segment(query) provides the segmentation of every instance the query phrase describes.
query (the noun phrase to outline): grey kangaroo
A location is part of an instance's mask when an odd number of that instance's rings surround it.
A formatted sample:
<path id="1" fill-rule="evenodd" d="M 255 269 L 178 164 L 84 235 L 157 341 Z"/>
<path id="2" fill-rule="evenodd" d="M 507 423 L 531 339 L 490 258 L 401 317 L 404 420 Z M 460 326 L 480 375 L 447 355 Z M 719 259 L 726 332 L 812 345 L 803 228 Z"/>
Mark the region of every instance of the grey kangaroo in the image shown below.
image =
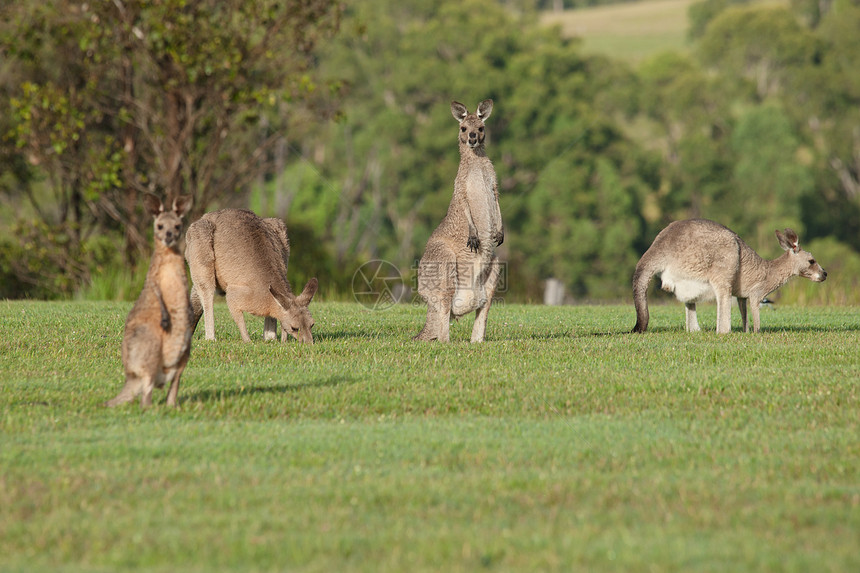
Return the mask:
<path id="1" fill-rule="evenodd" d="M 747 305 L 749 300 L 754 332 L 760 331 L 760 303 L 765 296 L 783 285 L 794 276 L 801 276 L 816 282 L 825 281 L 827 274 L 809 252 L 800 249 L 798 235 L 791 229 L 775 232 L 780 245 L 786 252 L 774 260 L 764 260 L 735 233 L 722 225 L 706 219 L 694 219 L 673 222 L 660 232 L 637 264 L 633 278 L 633 296 L 638 320 L 632 332 L 642 333 L 647 330 L 649 319 L 646 292 L 652 276 L 661 275 L 662 289 L 675 295 L 686 307 L 686 331 L 700 331 L 696 313 L 696 303 L 716 299 L 717 307 L 717 333 L 730 333 L 731 296 L 737 297 L 744 332 L 748 332 Z"/>
<path id="2" fill-rule="evenodd" d="M 317 278 L 310 279 L 300 295 L 294 295 L 286 276 L 290 251 L 286 227 L 280 219 L 259 217 L 251 211 L 238 209 L 226 209 L 208 213 L 190 225 L 186 234 L 186 255 L 192 279 L 191 299 L 195 328 L 202 314 L 204 321 L 206 340 L 215 340 L 214 317 L 214 296 L 216 292 L 225 293 L 227 305 L 244 341 L 250 342 L 243 313 L 247 312 L 264 317 L 264 339 L 275 339 L 277 320 L 281 327 L 281 342 L 285 341 L 288 333 L 301 342 L 313 342 L 312 330 L 314 323 L 308 307 L 318 287 Z"/>
<path id="3" fill-rule="evenodd" d="M 190 353 L 193 319 L 183 257 L 176 245 L 181 236 L 181 219 L 191 206 L 191 197 L 180 197 L 175 200 L 171 211 L 165 211 L 163 204 L 155 195 L 147 194 L 144 198 L 144 206 L 155 217 L 154 226 L 155 248 L 142 292 L 127 317 L 122 344 L 122 356 L 126 380 L 124 387 L 116 397 L 106 403 L 107 406 L 115 406 L 131 401 L 140 394 L 141 407 L 151 406 L 153 388 L 163 387 L 166 381 L 170 381 L 167 399 L 167 406 L 176 406 L 180 377 L 187 363 Z"/>
<path id="4" fill-rule="evenodd" d="M 495 253 L 495 248 L 503 242 L 504 235 L 495 170 L 485 152 L 485 121 L 493 110 L 493 101 L 488 99 L 479 104 L 476 113 L 470 114 L 464 105 L 456 101 L 451 103 L 451 112 L 459 124 L 459 141 L 460 163 L 455 181 L 452 199 L 445 217 L 430 237 L 418 267 L 418 292 L 428 304 L 426 323 L 415 339 L 427 341 L 435 340 L 449 342 L 450 317 L 458 318 L 472 311 L 477 312 L 470 342 L 483 342 L 485 334 L 488 313 L 500 273 L 499 260 Z"/>

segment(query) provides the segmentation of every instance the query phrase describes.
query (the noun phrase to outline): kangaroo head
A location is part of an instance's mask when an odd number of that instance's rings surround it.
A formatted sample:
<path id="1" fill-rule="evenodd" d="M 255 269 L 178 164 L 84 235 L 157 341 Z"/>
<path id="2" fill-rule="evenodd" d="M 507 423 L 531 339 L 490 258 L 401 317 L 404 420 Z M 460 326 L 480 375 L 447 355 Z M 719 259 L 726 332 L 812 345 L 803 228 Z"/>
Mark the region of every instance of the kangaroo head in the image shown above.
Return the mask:
<path id="1" fill-rule="evenodd" d="M 453 117 L 460 123 L 459 141 L 473 149 L 483 145 L 485 138 L 484 121 L 490 116 L 493 106 L 493 102 L 490 98 L 480 103 L 475 114 L 469 114 L 465 106 L 461 103 L 454 101 L 450 104 Z"/>
<path id="2" fill-rule="evenodd" d="M 156 195 L 147 193 L 144 197 L 144 207 L 155 217 L 154 224 L 154 236 L 156 241 L 161 243 L 168 247 L 174 246 L 180 237 L 182 224 L 181 220 L 184 215 L 189 209 L 192 203 L 192 198 L 188 196 L 180 197 L 174 200 L 172 210 L 166 212 L 162 202 Z"/>
<path id="3" fill-rule="evenodd" d="M 811 253 L 800 248 L 797 233 L 791 229 L 787 228 L 782 232 L 776 230 L 775 232 L 780 245 L 787 253 L 793 269 L 793 274 L 804 277 L 816 282 L 822 282 L 826 279 L 827 275 L 826 271 L 819 265 Z"/>
<path id="4" fill-rule="evenodd" d="M 314 325 L 314 321 L 308 308 L 318 288 L 318 282 L 316 278 L 312 278 L 308 282 L 301 293 L 291 301 L 287 300 L 280 296 L 270 287 L 270 291 L 283 312 L 279 318 L 282 328 L 299 341 L 303 343 L 313 343 L 312 329 Z"/>

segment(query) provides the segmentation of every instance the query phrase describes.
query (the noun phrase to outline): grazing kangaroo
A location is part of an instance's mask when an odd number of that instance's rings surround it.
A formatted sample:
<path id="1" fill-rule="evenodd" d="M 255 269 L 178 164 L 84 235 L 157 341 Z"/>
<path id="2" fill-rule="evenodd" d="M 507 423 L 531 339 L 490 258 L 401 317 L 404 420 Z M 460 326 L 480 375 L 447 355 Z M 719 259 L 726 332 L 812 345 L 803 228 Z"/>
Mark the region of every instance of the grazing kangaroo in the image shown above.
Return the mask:
<path id="1" fill-rule="evenodd" d="M 415 339 L 449 341 L 450 317 L 458 318 L 472 311 L 477 311 L 470 342 L 483 342 L 485 333 L 488 313 L 500 272 L 499 261 L 494 248 L 503 242 L 504 236 L 495 171 L 484 149 L 485 135 L 484 122 L 491 114 L 493 102 L 489 99 L 480 103 L 475 114 L 469 114 L 465 106 L 455 101 L 451 103 L 451 112 L 459 124 L 459 140 L 460 162 L 451 202 L 445 217 L 430 237 L 418 267 L 418 292 L 428 304 L 426 323 Z"/>
<path id="2" fill-rule="evenodd" d="M 143 198 L 146 209 L 155 216 L 154 227 L 155 248 L 142 292 L 127 317 L 122 344 L 122 356 L 126 379 L 125 385 L 121 392 L 105 404 L 110 407 L 129 402 L 140 394 L 142 407 L 151 406 L 153 387 L 163 387 L 166 381 L 171 381 L 166 401 L 168 406 L 176 406 L 180 377 L 187 363 L 190 353 L 193 320 L 183 256 L 179 251 L 177 243 L 181 236 L 181 219 L 191 206 L 191 197 L 181 197 L 174 200 L 172 211 L 165 211 L 163 204 L 155 195 L 148 194 Z"/>
<path id="3" fill-rule="evenodd" d="M 637 264 L 633 278 L 633 294 L 637 317 L 633 332 L 646 332 L 649 319 L 646 292 L 652 276 L 661 274 L 662 289 L 675 295 L 686 307 L 686 331 L 700 331 L 696 314 L 696 303 L 717 298 L 717 333 L 730 333 L 731 296 L 737 296 L 744 332 L 748 332 L 747 305 L 749 300 L 754 332 L 760 331 L 760 304 L 766 295 L 782 286 L 793 276 L 801 276 L 817 282 L 825 281 L 827 274 L 809 252 L 800 249 L 797 235 L 792 229 L 776 230 L 776 236 L 785 253 L 774 260 L 764 260 L 734 232 L 715 222 L 702 219 L 694 219 L 673 222 L 660 232 Z"/>
<path id="4" fill-rule="evenodd" d="M 265 318 L 264 340 L 276 338 L 276 321 L 280 321 L 282 342 L 286 340 L 287 332 L 301 342 L 313 342 L 311 330 L 314 323 L 308 308 L 318 287 L 318 280 L 312 277 L 299 296 L 294 295 L 287 279 L 287 269 L 290 250 L 286 227 L 280 219 L 259 217 L 249 210 L 225 209 L 207 214 L 190 225 L 186 234 L 186 255 L 193 284 L 190 297 L 194 315 L 194 328 L 203 315 L 206 340 L 215 340 L 213 307 L 215 291 L 225 293 L 227 305 L 244 341 L 250 342 L 243 313 L 248 312 Z"/>

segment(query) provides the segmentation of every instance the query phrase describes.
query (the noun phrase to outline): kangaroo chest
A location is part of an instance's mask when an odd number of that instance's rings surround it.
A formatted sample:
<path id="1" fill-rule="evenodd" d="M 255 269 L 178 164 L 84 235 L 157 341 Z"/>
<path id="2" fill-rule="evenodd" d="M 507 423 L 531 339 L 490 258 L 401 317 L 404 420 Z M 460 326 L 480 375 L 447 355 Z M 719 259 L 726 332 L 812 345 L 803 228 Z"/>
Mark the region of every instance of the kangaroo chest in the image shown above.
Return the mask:
<path id="1" fill-rule="evenodd" d="M 184 306 L 188 295 L 187 277 L 185 271 L 184 259 L 181 255 L 171 252 L 163 255 L 156 277 L 166 305 L 170 306 L 167 301 L 174 303 L 173 306 Z"/>
<path id="2" fill-rule="evenodd" d="M 466 195 L 471 211 L 472 218 L 480 234 L 491 234 L 498 224 L 496 220 L 498 212 L 494 190 L 495 180 L 495 173 L 490 165 L 479 165 L 470 169 L 465 178 Z"/>

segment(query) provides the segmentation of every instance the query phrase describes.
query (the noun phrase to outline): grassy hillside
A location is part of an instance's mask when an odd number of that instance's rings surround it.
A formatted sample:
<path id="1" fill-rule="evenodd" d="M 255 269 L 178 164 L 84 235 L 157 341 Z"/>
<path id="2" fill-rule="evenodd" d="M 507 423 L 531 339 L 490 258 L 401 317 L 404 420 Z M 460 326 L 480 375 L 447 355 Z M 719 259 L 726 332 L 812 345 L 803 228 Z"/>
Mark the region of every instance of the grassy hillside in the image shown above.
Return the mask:
<path id="1" fill-rule="evenodd" d="M 544 24 L 560 26 L 566 35 L 582 38 L 584 52 L 603 54 L 635 63 L 660 51 L 671 50 L 683 51 L 689 47 L 686 42 L 688 6 L 695 0 L 644 0 L 644 1 L 565 11 L 561 13 L 547 12 L 542 16 Z"/>
<path id="2" fill-rule="evenodd" d="M 857 356 L 860 308 L 780 307 L 763 314 L 763 334 L 684 334 L 682 305 L 658 305 L 652 309 L 652 332 L 629 335 L 634 318 L 631 306 L 565 307 L 502 305 L 491 310 L 487 344 L 468 345 L 471 318 L 455 324 L 451 345 L 414 343 L 408 339 L 421 327 L 423 309 L 406 305 L 372 313 L 355 304 L 313 303 L 317 343 L 312 346 L 261 342 L 262 319 L 248 321 L 254 342 L 243 345 L 223 303 L 216 306 L 216 342 L 206 342 L 198 331 L 179 395 L 182 407 L 174 412 L 160 404 L 143 413 L 136 404 L 107 411 L 99 405 L 121 388 L 120 339 L 128 304 L 0 302 L 0 571 L 635 571 L 728 570 L 853 571 L 860 565 L 856 544 L 860 521 L 860 361 Z M 714 325 L 712 305 L 701 310 L 702 325 Z"/>

